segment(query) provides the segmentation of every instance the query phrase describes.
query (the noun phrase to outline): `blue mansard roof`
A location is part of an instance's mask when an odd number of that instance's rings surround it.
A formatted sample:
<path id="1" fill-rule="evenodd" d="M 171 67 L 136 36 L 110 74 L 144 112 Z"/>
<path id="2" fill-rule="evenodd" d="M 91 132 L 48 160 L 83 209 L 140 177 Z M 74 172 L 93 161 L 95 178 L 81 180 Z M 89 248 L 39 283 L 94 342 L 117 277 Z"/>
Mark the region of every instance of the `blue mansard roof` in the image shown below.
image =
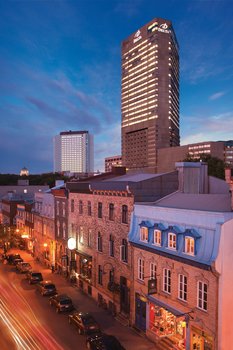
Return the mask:
<path id="1" fill-rule="evenodd" d="M 136 204 L 132 217 L 130 231 L 128 236 L 130 243 L 138 248 L 152 252 L 156 254 L 166 256 L 175 260 L 183 261 L 185 263 L 201 267 L 208 270 L 215 260 L 218 254 L 221 230 L 221 224 L 233 218 L 233 213 L 213 212 L 190 210 L 185 209 L 169 208 L 160 207 L 146 204 Z M 185 237 L 189 237 L 193 238 L 195 246 L 195 252 L 193 255 L 185 252 Z M 177 249 L 172 249 L 168 247 L 168 233 L 176 234 Z M 140 228 L 144 226 L 148 228 L 148 241 L 140 241 Z M 153 238 L 153 233 L 155 229 L 161 231 L 161 246 L 154 243 Z"/>

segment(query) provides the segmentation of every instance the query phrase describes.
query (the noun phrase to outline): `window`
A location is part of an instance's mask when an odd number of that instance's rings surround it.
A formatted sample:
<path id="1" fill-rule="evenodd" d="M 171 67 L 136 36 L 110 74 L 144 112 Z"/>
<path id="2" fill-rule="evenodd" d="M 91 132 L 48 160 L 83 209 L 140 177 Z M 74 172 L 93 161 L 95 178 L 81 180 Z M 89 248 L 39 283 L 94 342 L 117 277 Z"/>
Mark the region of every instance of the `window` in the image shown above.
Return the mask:
<path id="1" fill-rule="evenodd" d="M 186 236 L 185 239 L 185 253 L 192 255 L 196 254 L 195 253 L 195 242 L 193 237 Z"/>
<path id="2" fill-rule="evenodd" d="M 57 201 L 56 204 L 56 212 L 58 216 L 59 214 L 59 201 Z M 39 210 L 39 204 L 38 206 L 38 212 Z"/>
<path id="3" fill-rule="evenodd" d="M 111 203 L 109 205 L 109 220 L 113 221 L 114 219 L 114 205 L 115 204 Z"/>
<path id="4" fill-rule="evenodd" d="M 71 199 L 71 212 L 74 212 L 74 199 Z"/>
<path id="5" fill-rule="evenodd" d="M 123 205 L 122 208 L 122 223 L 123 223 L 127 224 L 128 222 L 128 207 L 127 205 Z"/>
<path id="6" fill-rule="evenodd" d="M 91 216 L 92 214 L 91 200 L 90 202 L 89 200 L 87 205 L 88 209 L 88 216 Z"/>
<path id="7" fill-rule="evenodd" d="M 92 239 L 92 230 L 90 229 L 88 229 L 88 238 L 87 236 L 88 239 L 88 243 L 87 241 L 88 247 L 91 247 L 92 243 L 91 245 L 92 241 L 91 243 Z"/>
<path id="8" fill-rule="evenodd" d="M 98 218 L 102 218 L 102 203 L 100 202 L 98 202 Z"/>
<path id="9" fill-rule="evenodd" d="M 64 218 L 65 216 L 65 202 L 62 202 L 62 214 Z"/>
<path id="10" fill-rule="evenodd" d="M 172 233 L 168 233 L 168 247 L 171 249 L 176 249 L 176 234 Z"/>
<path id="11" fill-rule="evenodd" d="M 103 283 L 103 270 L 101 265 L 98 265 L 98 284 L 102 285 Z"/>
<path id="12" fill-rule="evenodd" d="M 79 214 L 82 215 L 83 213 L 83 201 L 81 200 L 79 200 Z"/>
<path id="13" fill-rule="evenodd" d="M 142 281 L 144 281 L 144 260 L 140 258 L 138 260 L 138 279 Z"/>
<path id="14" fill-rule="evenodd" d="M 109 238 L 109 255 L 112 257 L 114 257 L 114 239 L 112 235 L 110 235 Z"/>
<path id="15" fill-rule="evenodd" d="M 150 279 L 155 279 L 156 277 L 156 264 L 155 263 L 151 263 L 150 266 Z"/>
<path id="16" fill-rule="evenodd" d="M 109 283 L 114 283 L 114 270 L 112 269 L 110 270 L 109 271 Z"/>
<path id="17" fill-rule="evenodd" d="M 154 230 L 154 244 L 157 245 L 161 246 L 161 231 L 159 230 Z"/>
<path id="18" fill-rule="evenodd" d="M 179 286 L 178 291 L 179 289 L 178 295 L 179 299 L 186 301 L 187 301 L 187 277 L 185 275 L 179 274 Z"/>
<path id="19" fill-rule="evenodd" d="M 122 239 L 122 245 L 120 247 L 120 255 L 121 261 L 126 262 L 128 262 L 128 244 L 126 239 Z"/>
<path id="20" fill-rule="evenodd" d="M 60 234 L 60 223 L 61 222 L 57 221 L 57 235 L 59 238 Z"/>
<path id="21" fill-rule="evenodd" d="M 84 244 L 84 229 L 81 225 L 80 227 L 79 236 L 79 242 L 80 244 Z"/>
<path id="22" fill-rule="evenodd" d="M 198 281 L 198 295 L 197 302 L 198 300 L 197 307 L 201 309 L 207 311 L 207 284 L 201 281 Z"/>
<path id="23" fill-rule="evenodd" d="M 66 225 L 67 224 L 63 223 L 63 239 L 67 238 L 66 237 Z"/>
<path id="24" fill-rule="evenodd" d="M 167 293 L 171 293 L 171 270 L 166 268 L 163 271 L 163 291 Z"/>
<path id="25" fill-rule="evenodd" d="M 148 242 L 148 228 L 146 227 L 141 227 L 140 230 L 140 239 L 141 241 L 145 241 Z"/>
<path id="26" fill-rule="evenodd" d="M 102 249 L 102 237 L 100 232 L 98 232 L 98 236 L 97 247 L 98 251 L 100 252 L 104 251 Z"/>

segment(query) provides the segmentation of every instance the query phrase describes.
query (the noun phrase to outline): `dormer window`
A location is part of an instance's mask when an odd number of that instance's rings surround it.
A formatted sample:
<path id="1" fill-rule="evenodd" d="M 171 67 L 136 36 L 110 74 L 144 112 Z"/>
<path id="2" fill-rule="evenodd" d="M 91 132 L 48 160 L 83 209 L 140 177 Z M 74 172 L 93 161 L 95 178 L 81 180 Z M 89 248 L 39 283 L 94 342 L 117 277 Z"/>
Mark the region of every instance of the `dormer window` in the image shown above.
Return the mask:
<path id="1" fill-rule="evenodd" d="M 175 233 L 173 233 L 169 232 L 168 235 L 168 248 L 171 249 L 176 250 L 177 246 L 177 238 Z"/>
<path id="2" fill-rule="evenodd" d="M 156 229 L 154 231 L 154 238 L 153 243 L 156 245 L 161 246 L 161 231 Z"/>
<path id="3" fill-rule="evenodd" d="M 141 227 L 140 230 L 140 240 L 146 242 L 148 242 L 148 228 L 146 227 Z"/>
<path id="4" fill-rule="evenodd" d="M 195 241 L 193 237 L 187 236 L 185 238 L 185 253 L 192 255 L 196 254 L 195 253 Z"/>

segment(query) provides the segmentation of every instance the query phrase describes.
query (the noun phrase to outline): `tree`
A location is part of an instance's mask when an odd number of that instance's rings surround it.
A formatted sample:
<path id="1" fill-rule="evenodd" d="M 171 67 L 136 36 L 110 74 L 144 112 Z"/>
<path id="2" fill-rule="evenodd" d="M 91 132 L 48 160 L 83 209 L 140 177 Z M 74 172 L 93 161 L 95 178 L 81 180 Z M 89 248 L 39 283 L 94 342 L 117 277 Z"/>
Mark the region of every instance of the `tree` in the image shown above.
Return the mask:
<path id="1" fill-rule="evenodd" d="M 189 154 L 188 154 L 186 158 L 182 161 L 187 162 L 204 162 L 208 164 L 208 174 L 209 176 L 213 176 L 221 179 L 225 179 L 225 171 L 226 165 L 223 160 L 220 159 L 216 157 L 212 157 L 211 155 L 201 154 L 200 154 L 198 159 L 194 158 Z"/>

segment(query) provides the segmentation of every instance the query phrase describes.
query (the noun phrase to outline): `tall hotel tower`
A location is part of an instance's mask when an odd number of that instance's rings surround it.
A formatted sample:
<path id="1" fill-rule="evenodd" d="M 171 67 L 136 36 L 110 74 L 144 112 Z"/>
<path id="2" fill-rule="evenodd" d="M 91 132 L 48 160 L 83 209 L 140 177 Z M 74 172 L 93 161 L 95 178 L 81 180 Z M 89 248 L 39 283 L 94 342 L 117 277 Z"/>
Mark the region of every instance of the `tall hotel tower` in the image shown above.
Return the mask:
<path id="1" fill-rule="evenodd" d="M 157 150 L 160 148 L 179 146 L 179 49 L 175 34 L 170 21 L 159 18 L 156 18 L 147 24 L 128 37 L 122 44 L 122 90 L 121 95 L 122 117 L 122 162 L 125 167 L 129 169 L 143 169 L 149 172 L 157 172 Z"/>
<path id="2" fill-rule="evenodd" d="M 54 143 L 54 172 L 59 172 L 86 173 L 93 172 L 94 168 L 93 159 L 93 136 L 88 133 L 88 131 L 64 131 L 54 137 L 53 141 Z"/>

